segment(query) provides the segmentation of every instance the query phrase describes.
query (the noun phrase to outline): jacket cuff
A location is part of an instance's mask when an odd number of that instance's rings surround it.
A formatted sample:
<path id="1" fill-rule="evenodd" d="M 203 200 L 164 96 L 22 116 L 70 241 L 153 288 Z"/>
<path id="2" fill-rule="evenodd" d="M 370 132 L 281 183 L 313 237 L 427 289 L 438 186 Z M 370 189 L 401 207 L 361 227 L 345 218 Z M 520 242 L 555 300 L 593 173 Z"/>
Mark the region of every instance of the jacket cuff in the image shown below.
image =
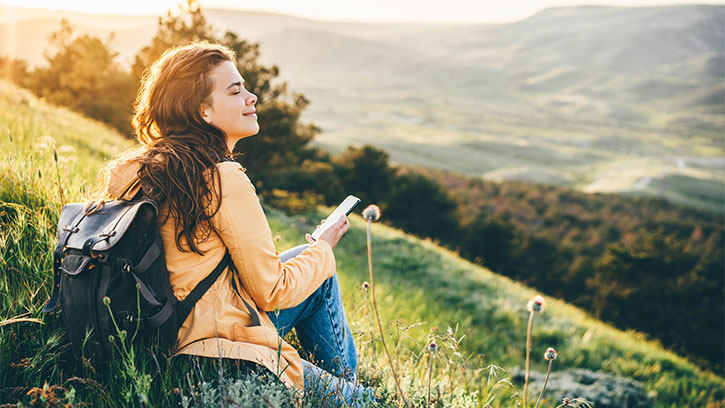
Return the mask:
<path id="1" fill-rule="evenodd" d="M 319 247 L 322 251 L 330 260 L 333 266 L 330 270 L 332 270 L 328 274 L 328 278 L 334 276 L 336 269 L 334 266 L 335 264 L 335 260 L 333 250 L 329 243 L 324 240 L 318 240 L 311 244 L 309 248 Z"/>

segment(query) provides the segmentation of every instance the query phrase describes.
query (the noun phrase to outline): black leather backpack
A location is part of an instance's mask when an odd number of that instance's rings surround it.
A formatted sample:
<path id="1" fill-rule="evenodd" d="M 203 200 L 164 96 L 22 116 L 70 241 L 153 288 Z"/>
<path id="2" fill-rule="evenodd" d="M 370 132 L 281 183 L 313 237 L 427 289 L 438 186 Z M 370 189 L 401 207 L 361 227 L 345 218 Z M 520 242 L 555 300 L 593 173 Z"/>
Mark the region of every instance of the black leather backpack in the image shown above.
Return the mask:
<path id="1" fill-rule="evenodd" d="M 178 302 L 172 292 L 168 277 L 162 243 L 157 224 L 157 206 L 149 200 L 117 200 L 102 203 L 75 203 L 64 206 L 59 220 L 57 232 L 58 242 L 53 254 L 54 281 L 53 292 L 42 311 L 51 313 L 60 302 L 63 317 L 71 339 L 74 355 L 79 359 L 83 357 L 103 360 L 107 360 L 113 355 L 115 341 L 137 341 L 158 335 L 163 345 L 174 346 L 178 330 L 195 304 L 212 285 L 232 259 L 228 252 L 216 267 L 182 302 Z"/>

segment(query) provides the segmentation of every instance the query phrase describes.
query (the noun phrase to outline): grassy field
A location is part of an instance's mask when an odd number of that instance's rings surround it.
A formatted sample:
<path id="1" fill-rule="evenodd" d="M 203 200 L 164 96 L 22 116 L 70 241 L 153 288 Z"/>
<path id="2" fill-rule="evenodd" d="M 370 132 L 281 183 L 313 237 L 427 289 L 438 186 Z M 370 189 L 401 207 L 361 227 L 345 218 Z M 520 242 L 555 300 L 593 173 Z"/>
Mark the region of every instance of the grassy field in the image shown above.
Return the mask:
<path id="1" fill-rule="evenodd" d="M 468 95 L 424 95 L 421 90 L 402 88 L 359 92 L 353 97 L 308 85 L 299 87 L 312 102 L 304 117 L 324 129 L 315 142 L 336 153 L 350 144 L 371 144 L 385 148 L 395 162 L 441 169 L 492 180 L 518 180 L 566 185 L 590 192 L 631 193 L 666 197 L 676 202 L 720 212 L 722 207 L 700 196 L 721 193 L 725 188 L 723 132 L 655 124 L 658 110 L 633 104 L 627 107 L 630 111 L 641 110 L 644 119 L 640 122 L 601 119 L 598 115 L 570 112 L 540 96 L 521 95 L 507 106 L 501 95 L 491 95 L 478 99 Z M 684 194 L 668 183 L 663 190 L 641 189 L 642 180 L 665 177 L 688 177 L 699 186 L 696 192 Z"/>
<path id="2" fill-rule="evenodd" d="M 103 163 L 131 145 L 102 125 L 41 102 L 25 92 L 0 81 L 0 289 L 0 404 L 30 403 L 33 394 L 63 387 L 59 393 L 65 403 L 87 403 L 93 406 L 138 406 L 138 395 L 148 396 L 151 406 L 170 405 L 195 392 L 185 385 L 186 374 L 139 351 L 132 356 L 134 372 L 115 361 L 105 374 L 73 361 L 59 316 L 42 314 L 40 309 L 49 295 L 52 277 L 50 253 L 61 203 L 76 201 L 86 194 Z M 441 405 L 481 407 L 496 381 L 509 377 L 509 370 L 523 366 L 527 321 L 526 302 L 535 293 L 530 289 L 463 260 L 429 241 L 418 240 L 378 223 L 372 227 L 378 304 L 402 375 L 405 393 L 420 404 L 426 392 L 427 355 L 424 347 L 435 336 L 440 346 L 433 373 L 433 388 L 440 390 Z M 553 371 L 581 367 L 639 380 L 654 397 L 657 407 L 724 406 L 725 382 L 721 376 L 699 370 L 694 365 L 637 334 L 621 332 L 556 299 L 547 299 L 546 311 L 537 317 L 534 329 L 533 370 L 545 371 L 544 362 L 538 357 L 550 345 L 560 352 Z M 362 282 L 368 280 L 365 246 L 365 223 L 354 214 L 350 231 L 335 249 L 340 280 L 361 357 L 361 378 L 378 387 L 378 399 L 386 406 L 393 406 L 395 388 L 375 334 Z M 279 250 L 302 243 L 304 232 L 310 231 L 326 211 L 293 217 L 269 209 L 269 219 Z M 522 389 L 517 383 L 511 388 L 505 386 L 491 404 L 495 407 L 513 406 L 510 396 Z M 504 368 L 492 382 L 487 382 L 490 363 Z M 326 406 L 320 402 L 307 399 L 304 406 Z M 544 400 L 544 406 L 555 407 L 560 401 Z"/>

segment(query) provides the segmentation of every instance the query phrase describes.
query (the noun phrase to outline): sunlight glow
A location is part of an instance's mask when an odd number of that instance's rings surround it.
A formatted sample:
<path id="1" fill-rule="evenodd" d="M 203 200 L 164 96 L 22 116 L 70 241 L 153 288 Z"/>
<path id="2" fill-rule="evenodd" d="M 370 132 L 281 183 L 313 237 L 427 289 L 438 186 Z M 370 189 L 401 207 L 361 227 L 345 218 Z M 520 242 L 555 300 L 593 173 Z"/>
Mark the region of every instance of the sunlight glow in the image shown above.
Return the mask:
<path id="1" fill-rule="evenodd" d="M 322 20 L 433 22 L 510 22 L 520 20 L 548 7 L 581 5 L 642 6 L 685 4 L 725 4 L 725 1 L 699 0 L 524 0 L 509 1 L 489 0 L 448 0 L 444 3 L 436 1 L 406 0 L 268 0 L 201 0 L 202 7 L 274 12 Z M 72 0 L 0 0 L 0 6 L 5 5 L 26 8 L 35 7 L 56 10 L 68 10 L 92 13 L 127 15 L 160 15 L 169 10 L 175 10 L 186 0 L 128 0 L 122 1 Z"/>
<path id="2" fill-rule="evenodd" d="M 11 8 L 9 12 L 9 21 L 7 27 L 6 43 L 5 48 L 7 56 L 11 60 L 15 59 L 17 54 L 17 50 L 16 48 L 17 44 L 16 40 L 17 36 L 17 30 L 16 23 L 15 10 Z M 5 64 L 5 71 L 3 74 L 4 78 L 10 79 L 11 75 L 11 71 L 12 67 L 11 64 Z"/>

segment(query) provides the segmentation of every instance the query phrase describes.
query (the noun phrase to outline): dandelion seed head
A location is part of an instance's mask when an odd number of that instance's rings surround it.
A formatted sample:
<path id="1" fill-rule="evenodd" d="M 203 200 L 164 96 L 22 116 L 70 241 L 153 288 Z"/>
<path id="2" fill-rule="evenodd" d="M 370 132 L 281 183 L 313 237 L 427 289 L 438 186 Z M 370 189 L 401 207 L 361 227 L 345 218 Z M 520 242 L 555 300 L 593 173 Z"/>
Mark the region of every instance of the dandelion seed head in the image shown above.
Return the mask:
<path id="1" fill-rule="evenodd" d="M 365 220 L 377 221 L 379 220 L 381 216 L 381 212 L 380 208 L 376 205 L 372 204 L 368 206 L 363 210 L 362 215 Z"/>
<path id="2" fill-rule="evenodd" d="M 369 284 L 367 281 L 364 281 L 362 284 L 362 288 L 367 291 L 368 290 L 370 285 Z"/>
<path id="3" fill-rule="evenodd" d="M 73 146 L 69 145 L 62 145 L 58 147 L 57 151 L 62 154 L 71 153 L 75 152 L 75 148 Z"/>
<path id="4" fill-rule="evenodd" d="M 276 235 L 274 238 L 275 243 L 276 242 L 279 242 L 281 240 L 281 236 L 280 235 Z"/>
<path id="5" fill-rule="evenodd" d="M 58 159 L 59 163 L 72 163 L 77 162 L 77 158 L 72 156 L 59 156 Z"/>
<path id="6" fill-rule="evenodd" d="M 55 145 L 56 143 L 55 139 L 52 137 L 48 135 L 42 135 L 38 140 L 38 142 L 47 144 L 51 145 Z"/>
<path id="7" fill-rule="evenodd" d="M 532 298 L 531 298 L 527 304 L 527 310 L 530 312 L 543 312 L 545 307 L 545 301 L 543 297 L 539 295 L 537 295 Z"/>
<path id="8" fill-rule="evenodd" d="M 438 349 L 438 347 L 435 341 L 431 341 L 428 345 L 428 350 L 431 352 L 436 352 Z"/>
<path id="9" fill-rule="evenodd" d="M 555 360 L 558 356 L 558 354 L 554 348 L 550 347 L 549 347 L 544 354 L 544 359 L 548 361 L 553 360 Z"/>

